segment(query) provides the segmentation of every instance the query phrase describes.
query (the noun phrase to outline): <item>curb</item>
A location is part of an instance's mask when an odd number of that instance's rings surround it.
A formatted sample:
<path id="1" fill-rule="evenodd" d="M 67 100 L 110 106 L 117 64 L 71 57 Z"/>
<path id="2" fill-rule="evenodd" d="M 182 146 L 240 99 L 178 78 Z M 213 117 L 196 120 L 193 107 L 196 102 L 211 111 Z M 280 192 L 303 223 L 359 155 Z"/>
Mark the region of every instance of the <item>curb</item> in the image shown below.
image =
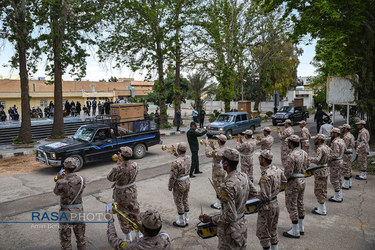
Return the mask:
<path id="1" fill-rule="evenodd" d="M 161 133 L 161 136 L 165 136 L 178 135 L 186 133 L 185 131 L 176 131 L 172 132 L 169 132 Z"/>
<path id="2" fill-rule="evenodd" d="M 10 153 L 0 154 L 0 159 L 8 158 L 13 157 L 28 155 L 32 155 L 35 154 L 35 149 L 31 149 L 33 150 L 29 150 L 17 152 Z"/>

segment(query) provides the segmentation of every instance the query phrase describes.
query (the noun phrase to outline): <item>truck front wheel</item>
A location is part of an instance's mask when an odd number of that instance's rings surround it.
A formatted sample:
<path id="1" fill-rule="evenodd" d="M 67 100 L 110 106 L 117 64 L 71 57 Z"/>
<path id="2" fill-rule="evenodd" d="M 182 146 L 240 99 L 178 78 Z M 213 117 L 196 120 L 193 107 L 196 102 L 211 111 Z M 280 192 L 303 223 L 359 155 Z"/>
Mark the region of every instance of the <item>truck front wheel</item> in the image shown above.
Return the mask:
<path id="1" fill-rule="evenodd" d="M 232 131 L 231 130 L 227 130 L 225 134 L 228 140 L 229 138 L 230 140 L 231 134 L 232 136 Z"/>
<path id="2" fill-rule="evenodd" d="M 75 159 L 77 163 L 77 167 L 76 167 L 75 171 L 78 171 L 83 167 L 84 163 L 83 157 L 80 155 L 71 155 L 73 156 L 69 156 Z"/>
<path id="3" fill-rule="evenodd" d="M 133 155 L 135 159 L 139 159 L 144 157 L 146 153 L 146 147 L 145 145 L 140 143 L 135 146 L 133 151 Z"/>

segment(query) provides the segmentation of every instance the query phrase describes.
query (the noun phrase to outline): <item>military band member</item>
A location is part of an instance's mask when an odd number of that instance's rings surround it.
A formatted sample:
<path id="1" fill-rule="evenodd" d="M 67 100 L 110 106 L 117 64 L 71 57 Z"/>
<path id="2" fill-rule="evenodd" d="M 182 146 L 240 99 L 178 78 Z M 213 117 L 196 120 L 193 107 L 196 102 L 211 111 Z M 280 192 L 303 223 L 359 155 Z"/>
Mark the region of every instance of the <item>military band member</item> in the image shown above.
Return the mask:
<path id="1" fill-rule="evenodd" d="M 145 212 L 140 213 L 139 217 L 141 222 L 141 230 L 144 236 L 139 241 L 135 241 L 131 242 L 124 241 L 117 236 L 116 230 L 114 224 L 114 219 L 110 220 L 108 224 L 107 231 L 108 242 L 114 249 L 119 250 L 123 249 L 136 250 L 150 249 L 157 250 L 166 250 L 170 249 L 171 244 L 169 235 L 166 233 L 159 233 L 162 227 L 162 220 L 159 213 L 155 209 L 150 209 Z"/>
<path id="2" fill-rule="evenodd" d="M 177 210 L 179 216 L 177 221 L 173 222 L 173 225 L 177 227 L 186 227 L 189 222 L 189 210 L 188 195 L 190 188 L 190 181 L 189 177 L 191 160 L 190 156 L 186 156 L 187 144 L 182 142 L 177 145 L 177 157 L 175 161 L 173 161 L 170 172 L 170 176 L 169 180 L 168 189 L 169 191 L 173 191 L 173 196 L 174 200 Z"/>
<path id="3" fill-rule="evenodd" d="M 86 249 L 85 230 L 85 223 L 73 220 L 73 218 L 79 218 L 78 214 L 83 212 L 82 198 L 82 194 L 85 187 L 85 179 L 81 176 L 76 175 L 74 172 L 77 166 L 77 161 L 73 158 L 69 157 L 65 159 L 64 164 L 65 178 L 62 175 L 58 175 L 58 179 L 55 186 L 54 191 L 56 195 L 60 196 L 60 212 L 64 212 L 67 216 L 69 221 L 76 222 L 74 223 L 60 223 L 59 232 L 60 237 L 60 241 L 62 249 L 72 249 L 71 240 L 71 228 L 73 228 L 73 231 L 76 237 L 77 247 L 79 249 Z"/>
<path id="4" fill-rule="evenodd" d="M 261 246 L 265 249 L 278 250 L 278 234 L 277 229 L 279 214 L 279 207 L 277 199 L 277 196 L 280 191 L 281 184 L 286 184 L 287 180 L 282 170 L 272 165 L 273 154 L 268 150 L 263 150 L 259 156 L 259 160 L 261 172 L 261 177 L 259 182 L 260 190 L 259 195 L 256 196 L 262 201 L 263 205 L 261 205 L 258 211 L 257 226 L 256 234 L 260 242 Z"/>
<path id="5" fill-rule="evenodd" d="M 252 156 L 256 146 L 256 141 L 252 138 L 252 134 L 253 134 L 252 130 L 248 130 L 244 131 L 244 139 L 237 138 L 237 144 L 236 149 L 240 152 L 241 171 L 247 174 L 247 175 L 251 182 L 253 182 L 253 158 Z"/>
<path id="6" fill-rule="evenodd" d="M 318 134 L 314 140 L 314 144 L 318 147 L 316 152 L 318 156 L 309 158 L 310 162 L 323 167 L 314 171 L 314 193 L 317 199 L 319 206 L 312 211 L 312 213 L 320 215 L 326 215 L 327 213 L 326 205 L 327 195 L 327 185 L 329 173 L 328 168 L 328 158 L 330 154 L 331 150 L 325 143 L 326 136 L 322 134 Z"/>
<path id="7" fill-rule="evenodd" d="M 218 143 L 219 147 L 214 150 L 210 152 L 207 141 L 206 143 L 205 141 L 205 153 L 206 157 L 213 158 L 212 161 L 213 162 L 212 169 L 212 179 L 215 190 L 220 190 L 220 187 L 223 182 L 226 175 L 226 173 L 222 165 L 222 158 L 224 151 L 226 148 L 225 144 L 227 140 L 226 136 L 221 134 L 221 135 L 216 136 L 218 139 Z M 216 203 L 212 204 L 211 205 L 212 208 L 216 209 L 220 209 L 221 207 L 221 202 L 218 196 L 217 199 Z"/>
<path id="8" fill-rule="evenodd" d="M 367 155 L 370 149 L 369 144 L 370 136 L 369 131 L 365 128 L 366 122 L 367 121 L 362 120 L 357 123 L 356 124 L 358 129 L 360 130 L 358 134 L 357 143 L 356 153 L 358 154 L 358 163 L 361 169 L 361 171 L 360 175 L 356 175 L 356 179 L 361 180 L 367 180 Z"/>
<path id="9" fill-rule="evenodd" d="M 274 140 L 274 139 L 271 135 L 271 129 L 269 127 L 265 127 L 264 129 L 263 127 L 263 133 L 264 137 L 259 141 L 258 141 L 256 145 L 261 147 L 261 150 L 271 150 Z"/>
<path id="10" fill-rule="evenodd" d="M 137 215 L 139 214 L 139 204 L 137 200 L 137 192 L 136 179 L 138 171 L 137 163 L 130 160 L 133 154 L 132 148 L 126 146 L 120 148 L 119 158 L 118 165 L 111 170 L 107 177 L 110 182 L 114 182 L 113 188 L 113 197 L 114 201 L 118 204 L 120 208 L 127 213 L 131 213 Z M 120 215 L 118 215 L 119 220 L 122 232 L 125 234 L 124 241 L 131 242 L 132 238 L 131 230 L 126 222 L 122 220 Z M 142 238 L 142 234 L 140 232 L 136 232 L 136 239 Z"/>
<path id="11" fill-rule="evenodd" d="M 289 154 L 286 161 L 284 173 L 287 181 L 285 192 L 285 197 L 286 207 L 292 222 L 292 229 L 287 232 L 283 232 L 283 236 L 291 238 L 300 238 L 300 235 L 304 235 L 304 218 L 305 214 L 304 201 L 305 181 L 304 176 L 306 170 L 309 166 L 308 156 L 306 152 L 299 148 L 300 141 L 300 137 L 296 135 L 293 135 L 288 138 L 288 147 L 292 150 Z"/>
<path id="12" fill-rule="evenodd" d="M 291 125 L 291 121 L 292 120 L 288 119 L 286 121 L 285 119 L 284 125 L 286 129 L 282 132 L 281 131 L 279 127 L 278 129 L 278 133 L 281 144 L 281 156 L 282 166 L 285 167 L 286 162 L 288 155 L 291 151 L 288 146 L 287 138 L 294 134 L 294 130 Z"/>
<path id="13" fill-rule="evenodd" d="M 341 128 L 341 130 L 344 134 L 343 139 L 346 145 L 346 149 L 343 156 L 343 166 L 342 170 L 344 178 L 344 182 L 341 188 L 347 190 L 352 187 L 352 170 L 351 166 L 352 160 L 352 156 L 355 144 L 355 140 L 354 136 L 350 133 L 351 126 L 348 124 L 344 124 Z"/>
<path id="14" fill-rule="evenodd" d="M 343 162 L 342 158 L 346 149 L 346 146 L 344 140 L 340 138 L 340 129 L 334 128 L 330 131 L 331 137 L 331 153 L 329 157 L 330 167 L 330 181 L 333 186 L 335 191 L 335 195 L 330 198 L 329 197 L 329 201 L 336 202 L 343 202 L 342 185 L 342 172 Z"/>
<path id="15" fill-rule="evenodd" d="M 309 141 L 311 137 L 309 130 L 306 126 L 306 121 L 302 120 L 299 124 L 301 129 L 301 147 L 305 152 L 309 154 L 309 146 L 310 142 Z"/>
<path id="16" fill-rule="evenodd" d="M 249 180 L 245 173 L 237 171 L 237 167 L 239 160 L 239 152 L 234 149 L 225 149 L 223 156 L 223 165 L 227 175 L 221 189 L 222 212 L 218 215 L 212 216 L 205 214 L 199 216 L 200 221 L 205 222 L 203 223 L 211 222 L 217 226 L 217 234 L 219 242 L 218 245 L 218 249 L 222 250 L 235 249 L 246 249 L 247 237 L 247 221 L 244 216 L 245 206 L 249 193 L 250 185 L 253 192 L 255 189 L 254 185 Z"/>

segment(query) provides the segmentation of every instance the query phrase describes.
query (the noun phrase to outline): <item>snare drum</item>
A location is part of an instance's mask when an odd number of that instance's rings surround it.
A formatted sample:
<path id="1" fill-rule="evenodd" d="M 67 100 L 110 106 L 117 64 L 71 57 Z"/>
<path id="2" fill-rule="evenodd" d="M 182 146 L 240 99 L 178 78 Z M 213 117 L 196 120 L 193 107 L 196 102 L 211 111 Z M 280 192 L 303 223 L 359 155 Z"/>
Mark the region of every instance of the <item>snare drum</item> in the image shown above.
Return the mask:
<path id="1" fill-rule="evenodd" d="M 308 177 L 312 177 L 310 176 L 314 175 L 314 171 L 315 171 L 322 168 L 327 167 L 326 165 L 313 165 L 313 166 L 307 169 L 305 173 L 305 178 Z"/>
<path id="2" fill-rule="evenodd" d="M 213 222 L 205 223 L 201 222 L 197 224 L 197 234 L 203 239 L 212 238 L 210 237 L 215 237 L 217 234 L 217 226 L 212 223 Z"/>
<path id="3" fill-rule="evenodd" d="M 250 214 L 257 213 L 260 205 L 261 203 L 261 201 L 259 199 L 255 198 L 256 199 L 251 199 L 246 202 L 245 210 L 245 214 Z"/>
<path id="4" fill-rule="evenodd" d="M 280 188 L 280 192 L 285 191 L 286 186 L 284 185 L 286 184 L 281 184 Z"/>

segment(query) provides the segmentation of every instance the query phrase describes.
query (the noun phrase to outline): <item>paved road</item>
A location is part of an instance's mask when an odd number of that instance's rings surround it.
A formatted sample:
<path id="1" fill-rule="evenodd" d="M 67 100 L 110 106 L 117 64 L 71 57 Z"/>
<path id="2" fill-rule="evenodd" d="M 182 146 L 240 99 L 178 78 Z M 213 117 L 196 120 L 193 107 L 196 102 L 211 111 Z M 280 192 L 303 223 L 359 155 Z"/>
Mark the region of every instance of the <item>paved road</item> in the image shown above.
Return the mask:
<path id="1" fill-rule="evenodd" d="M 373 215 L 375 183 L 375 176 L 370 176 L 367 181 L 355 181 L 352 189 L 344 192 L 344 202 L 340 204 L 328 203 L 328 216 L 316 216 L 309 213 L 317 203 L 313 193 L 313 178 L 308 178 L 305 199 L 305 206 L 307 211 L 305 235 L 299 240 L 293 240 L 280 237 L 280 249 L 375 249 L 375 225 Z M 151 207 L 157 209 L 161 212 L 164 222 L 163 231 L 168 232 L 171 236 L 174 249 L 215 249 L 217 244 L 217 238 L 202 240 L 196 234 L 195 229 L 202 206 L 204 213 L 214 214 L 218 212 L 208 206 L 215 201 L 215 196 L 214 192 L 208 181 L 211 170 L 211 165 L 205 157 L 201 155 L 201 168 L 205 173 L 192 180 L 190 196 L 191 212 L 191 222 L 188 228 L 180 229 L 173 228 L 172 223 L 177 217 L 176 211 L 171 193 L 167 189 L 169 166 L 174 157 L 162 151 L 157 147 L 152 147 L 145 158 L 137 161 L 141 168 L 137 183 L 141 211 Z M 50 212 L 58 210 L 58 198 L 51 193 L 54 185 L 53 178 L 57 169 L 47 168 L 36 172 L 0 177 L 0 186 L 2 193 L 0 200 L 0 220 L 8 222 L 31 221 L 31 212 Z M 58 232 L 57 224 L 8 224 L 1 224 L 0 238 L 1 248 L 10 249 L 55 249 L 59 247 Z M 103 162 L 88 166 L 79 173 L 86 177 L 89 183 L 85 189 L 84 204 L 86 213 L 98 213 L 103 212 L 105 204 L 111 202 L 112 196 L 111 184 L 105 180 L 106 175 L 114 163 L 108 162 Z M 90 249 L 109 249 L 106 237 L 106 224 L 88 224 L 86 234 Z M 256 215 L 248 215 L 248 249 L 260 249 L 259 242 L 255 235 Z M 278 197 L 281 210 L 279 225 L 279 235 L 290 227 L 290 221 L 284 203 L 284 193 Z M 179 141 L 186 141 L 186 134 L 162 138 L 166 145 L 170 145 Z M 277 139 L 273 148 L 275 156 L 274 163 L 280 166 L 280 146 Z M 259 165 L 256 161 L 255 166 L 255 180 L 259 179 L 260 174 Z M 333 196 L 333 190 L 330 184 L 328 194 Z M 236 143 L 232 139 L 227 146 L 232 146 Z M 300 128 L 294 126 L 297 134 Z M 203 155 L 203 147 L 199 152 Z M 119 227 L 116 223 L 119 234 Z"/>

